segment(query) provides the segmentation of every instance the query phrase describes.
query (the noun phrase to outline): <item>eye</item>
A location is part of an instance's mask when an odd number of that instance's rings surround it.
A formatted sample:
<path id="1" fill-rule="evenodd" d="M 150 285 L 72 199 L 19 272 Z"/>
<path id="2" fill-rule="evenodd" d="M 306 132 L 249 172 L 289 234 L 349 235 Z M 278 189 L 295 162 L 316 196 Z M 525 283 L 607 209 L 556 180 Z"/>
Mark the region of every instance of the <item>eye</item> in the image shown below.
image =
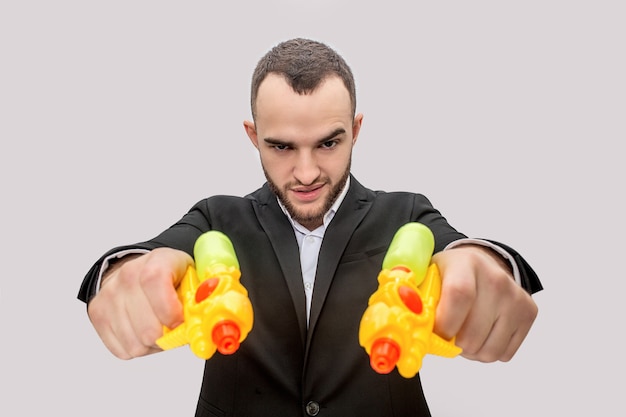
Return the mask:
<path id="1" fill-rule="evenodd" d="M 336 140 L 328 140 L 330 141 L 323 142 L 320 146 L 321 148 L 326 149 L 331 149 L 338 145 L 338 141 Z"/>
<path id="2" fill-rule="evenodd" d="M 280 144 L 275 144 L 271 147 L 278 151 L 284 151 L 288 149 L 289 149 L 289 147 L 288 145 Z"/>

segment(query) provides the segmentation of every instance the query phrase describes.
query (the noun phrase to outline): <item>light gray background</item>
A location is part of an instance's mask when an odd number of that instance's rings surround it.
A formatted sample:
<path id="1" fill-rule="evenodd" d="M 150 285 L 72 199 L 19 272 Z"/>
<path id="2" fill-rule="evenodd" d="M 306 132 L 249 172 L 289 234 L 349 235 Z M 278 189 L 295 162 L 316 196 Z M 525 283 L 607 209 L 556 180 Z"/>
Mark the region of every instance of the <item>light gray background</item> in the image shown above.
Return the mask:
<path id="1" fill-rule="evenodd" d="M 257 157 L 242 128 L 242 119 L 249 118 L 248 91 L 251 71 L 262 54 L 279 41 L 298 35 L 327 42 L 345 56 L 357 76 L 358 110 L 366 115 L 354 156 L 353 173 L 370 188 L 424 192 L 457 228 L 472 236 L 497 238 L 519 249 L 539 272 L 546 290 L 534 296 L 541 310 L 534 327 L 512 363 L 479 364 L 462 359 L 427 358 L 421 373 L 434 416 L 617 415 L 622 406 L 624 290 L 623 241 L 625 226 L 623 143 L 626 136 L 625 8 L 620 1 L 442 1 L 438 2 L 292 1 L 106 1 L 3 1 L 0 8 L 1 263 L 0 414 L 4 416 L 60 415 L 123 416 L 191 416 L 195 407 L 203 364 L 185 348 L 131 361 L 118 361 L 104 349 L 76 296 L 83 275 L 101 253 L 115 245 L 148 239 L 175 221 L 197 200 L 216 193 L 242 195 L 257 187 L 263 180 Z"/>

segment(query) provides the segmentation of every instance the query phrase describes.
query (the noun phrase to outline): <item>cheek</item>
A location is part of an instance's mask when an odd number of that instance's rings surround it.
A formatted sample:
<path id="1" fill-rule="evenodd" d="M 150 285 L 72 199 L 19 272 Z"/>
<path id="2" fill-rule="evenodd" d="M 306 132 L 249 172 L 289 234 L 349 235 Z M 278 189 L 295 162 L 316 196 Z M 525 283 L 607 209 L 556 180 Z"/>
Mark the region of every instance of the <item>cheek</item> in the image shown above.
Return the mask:
<path id="1" fill-rule="evenodd" d="M 330 158 L 324 160 L 321 164 L 323 171 L 329 176 L 336 179 L 342 176 L 346 169 L 350 164 L 350 152 L 346 152 L 334 155 Z"/>
<path id="2" fill-rule="evenodd" d="M 271 176 L 274 181 L 280 182 L 290 171 L 290 167 L 288 159 L 283 157 L 278 157 L 274 155 L 268 154 L 261 154 L 261 161 L 264 171 Z"/>

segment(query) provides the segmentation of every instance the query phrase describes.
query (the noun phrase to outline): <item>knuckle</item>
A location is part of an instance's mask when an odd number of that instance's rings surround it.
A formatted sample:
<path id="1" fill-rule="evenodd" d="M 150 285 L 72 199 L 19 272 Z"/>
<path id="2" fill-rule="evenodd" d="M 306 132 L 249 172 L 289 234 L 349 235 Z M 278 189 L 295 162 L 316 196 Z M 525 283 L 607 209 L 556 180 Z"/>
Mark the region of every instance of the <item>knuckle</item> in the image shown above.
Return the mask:
<path id="1" fill-rule="evenodd" d="M 531 296 L 527 294 L 524 290 L 520 290 L 520 295 L 515 303 L 511 303 L 513 309 L 512 313 L 517 317 L 520 322 L 530 323 L 534 322 L 538 314 L 538 307 L 536 303 L 532 300 Z"/>
<path id="2" fill-rule="evenodd" d="M 139 339 L 144 346 L 152 346 L 158 338 L 162 335 L 163 331 L 161 326 L 154 326 L 144 329 L 139 335 Z"/>
<path id="3" fill-rule="evenodd" d="M 156 264 L 152 262 L 148 262 L 143 267 L 139 276 L 139 281 L 142 286 L 148 286 L 152 285 L 159 280 L 162 271 L 160 267 Z"/>
<path id="4" fill-rule="evenodd" d="M 460 280 L 456 280 L 447 284 L 446 288 L 446 292 L 447 296 L 451 301 L 455 303 L 466 302 L 475 298 L 476 294 L 476 288 L 472 281 L 473 280 L 464 279 Z"/>
<path id="5" fill-rule="evenodd" d="M 465 357 L 472 360 L 478 361 L 484 363 L 492 363 L 500 360 L 500 356 L 496 352 L 490 351 L 486 349 L 482 349 L 478 350 L 468 350 Z"/>
<path id="6" fill-rule="evenodd" d="M 464 355 L 469 358 L 476 359 L 480 356 L 480 345 L 471 341 L 467 340 L 462 340 L 458 342 L 457 341 L 458 346 L 462 348 L 463 350 Z"/>
<path id="7" fill-rule="evenodd" d="M 525 322 L 529 323 L 533 323 L 535 321 L 538 314 L 538 310 L 535 305 L 532 305 L 532 306 L 521 313 L 520 314 Z"/>
<path id="8" fill-rule="evenodd" d="M 127 360 L 133 359 L 133 356 L 132 356 L 125 351 L 116 351 L 112 352 L 115 357 L 119 359 L 129 361 Z"/>
<path id="9" fill-rule="evenodd" d="M 481 275 L 483 276 L 482 284 L 486 287 L 491 291 L 498 294 L 513 293 L 516 289 L 517 284 L 515 282 L 505 271 L 493 269 L 489 271 L 492 272 Z"/>
<path id="10" fill-rule="evenodd" d="M 96 328 L 97 328 L 105 323 L 107 319 L 106 309 L 104 309 L 100 302 L 99 303 L 100 299 L 97 297 L 89 303 L 87 311 L 90 319 Z"/>
<path id="11" fill-rule="evenodd" d="M 530 298 L 530 302 L 531 306 L 529 310 L 529 315 L 533 322 L 535 320 L 538 315 L 539 311 L 538 305 L 531 299 Z"/>
<path id="12" fill-rule="evenodd" d="M 138 343 L 136 343 L 129 347 L 128 350 L 129 359 L 145 356 L 147 354 L 148 350 L 146 346 L 142 344 Z"/>
<path id="13" fill-rule="evenodd" d="M 110 283 L 109 285 L 114 286 L 119 286 L 123 288 L 127 288 L 132 287 L 136 280 L 136 275 L 132 269 L 127 265 L 123 265 L 119 270 L 115 272 L 115 276 L 113 276 L 109 279 Z"/>
<path id="14" fill-rule="evenodd" d="M 464 328 L 459 331 L 456 337 L 456 344 L 463 349 L 463 353 L 470 355 L 475 355 L 478 351 L 482 344 L 483 343 L 478 343 L 476 337 L 469 336 L 467 330 Z"/>

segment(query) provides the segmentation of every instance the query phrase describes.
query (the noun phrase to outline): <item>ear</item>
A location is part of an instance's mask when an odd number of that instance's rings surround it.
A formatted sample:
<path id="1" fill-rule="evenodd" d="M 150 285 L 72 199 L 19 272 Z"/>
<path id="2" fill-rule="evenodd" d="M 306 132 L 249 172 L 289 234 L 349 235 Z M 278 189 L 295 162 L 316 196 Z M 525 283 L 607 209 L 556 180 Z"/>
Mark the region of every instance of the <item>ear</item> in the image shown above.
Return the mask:
<path id="1" fill-rule="evenodd" d="M 356 142 L 362 125 L 363 118 L 363 114 L 362 113 L 358 113 L 354 118 L 352 129 L 352 140 L 353 146 Z"/>
<path id="2" fill-rule="evenodd" d="M 249 137 L 252 143 L 257 149 L 259 148 L 258 143 L 258 138 L 254 122 L 246 120 L 243 123 L 247 136 Z"/>

